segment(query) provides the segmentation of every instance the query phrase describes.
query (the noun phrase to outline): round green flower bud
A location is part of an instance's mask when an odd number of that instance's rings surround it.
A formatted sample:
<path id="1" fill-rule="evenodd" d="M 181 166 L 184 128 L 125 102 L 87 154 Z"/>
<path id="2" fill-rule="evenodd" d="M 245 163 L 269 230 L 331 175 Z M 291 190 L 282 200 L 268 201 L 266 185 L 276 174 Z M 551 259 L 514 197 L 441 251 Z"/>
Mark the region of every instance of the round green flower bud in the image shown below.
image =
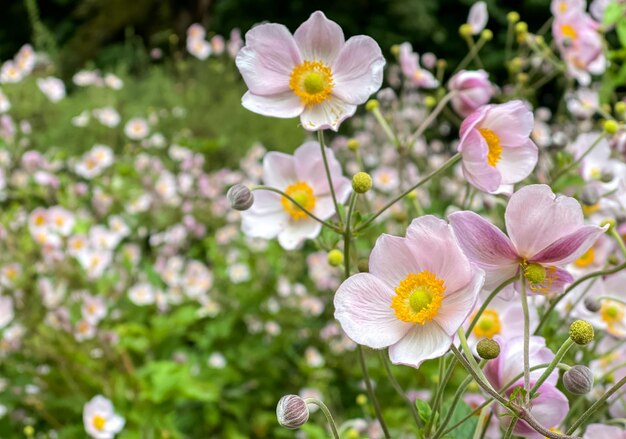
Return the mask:
<path id="1" fill-rule="evenodd" d="M 538 284 L 544 281 L 546 277 L 546 269 L 541 265 L 536 263 L 532 263 L 527 265 L 524 269 L 524 275 L 527 280 L 533 284 Z"/>
<path id="2" fill-rule="evenodd" d="M 379 104 L 378 100 L 374 99 L 369 99 L 371 100 L 368 100 L 365 107 L 367 111 L 373 111 L 379 108 L 380 104 Z"/>
<path id="3" fill-rule="evenodd" d="M 427 108 L 431 108 L 435 106 L 437 103 L 437 101 L 435 97 L 431 96 L 426 96 L 424 99 L 424 104 Z"/>
<path id="4" fill-rule="evenodd" d="M 481 33 L 481 38 L 486 41 L 489 41 L 493 39 L 493 33 L 492 31 L 488 29 L 484 29 Z"/>
<path id="5" fill-rule="evenodd" d="M 395 44 L 391 46 L 390 50 L 391 54 L 397 57 L 398 55 L 399 57 L 400 49 L 400 45 L 396 44 Z"/>
<path id="6" fill-rule="evenodd" d="M 459 27 L 459 33 L 462 37 L 467 38 L 471 37 L 472 33 L 472 27 L 470 24 L 466 23 Z"/>
<path id="7" fill-rule="evenodd" d="M 494 359 L 498 357 L 500 353 L 500 346 L 496 341 L 491 339 L 486 338 L 479 341 L 476 348 L 479 356 L 483 359 L 489 360 Z"/>
<path id="8" fill-rule="evenodd" d="M 254 202 L 254 197 L 252 193 L 249 188 L 242 184 L 236 184 L 229 189 L 227 193 L 227 197 L 230 203 L 231 207 L 237 210 L 242 211 L 248 210 L 252 206 Z"/>
<path id="9" fill-rule="evenodd" d="M 328 263 L 332 266 L 339 266 L 343 264 L 344 258 L 343 252 L 337 249 L 332 249 L 334 250 L 329 251 L 327 255 L 327 259 Z"/>
<path id="10" fill-rule="evenodd" d="M 521 21 L 515 24 L 515 30 L 517 33 L 524 34 L 528 31 L 528 26 L 526 22 Z"/>
<path id="11" fill-rule="evenodd" d="M 296 429 L 307 423 L 309 416 L 309 411 L 306 403 L 299 395 L 286 395 L 281 398 L 277 404 L 276 413 L 279 424 L 284 427 L 290 429 Z"/>
<path id="12" fill-rule="evenodd" d="M 358 439 L 361 437 L 360 434 L 356 428 L 352 427 L 346 431 L 346 439 Z"/>
<path id="13" fill-rule="evenodd" d="M 361 393 L 362 394 L 357 395 L 356 399 L 356 403 L 361 406 L 364 406 L 368 404 L 368 399 L 366 395 Z"/>
<path id="14" fill-rule="evenodd" d="M 509 66 L 511 70 L 515 72 L 519 72 L 522 69 L 524 65 L 524 61 L 519 57 L 515 57 L 509 62 Z"/>
<path id="15" fill-rule="evenodd" d="M 352 181 L 352 187 L 355 192 L 360 194 L 364 194 L 372 188 L 373 181 L 370 175 L 364 172 L 359 172 L 353 176 Z"/>
<path id="16" fill-rule="evenodd" d="M 601 310 L 601 305 L 600 301 L 594 298 L 590 297 L 586 297 L 583 302 L 586 309 L 591 312 L 595 313 Z"/>
<path id="17" fill-rule="evenodd" d="M 565 372 L 562 379 L 564 387 L 570 392 L 577 395 L 581 395 L 589 393 L 593 387 L 594 381 L 593 373 L 588 367 L 581 365 L 575 365 L 569 370 Z"/>
<path id="18" fill-rule="evenodd" d="M 438 69 L 445 69 L 447 65 L 447 61 L 444 59 L 438 59 L 436 63 Z"/>
<path id="19" fill-rule="evenodd" d="M 620 114 L 626 112 L 626 102 L 622 101 L 618 102 L 617 102 L 614 107 L 616 113 Z"/>
<path id="20" fill-rule="evenodd" d="M 619 124 L 614 120 L 606 120 L 603 125 L 603 128 L 605 132 L 611 135 L 616 134 L 619 129 Z"/>
<path id="21" fill-rule="evenodd" d="M 507 20 L 508 22 L 513 24 L 517 23 L 520 19 L 520 17 L 519 13 L 515 11 L 512 11 L 507 14 Z"/>
<path id="22" fill-rule="evenodd" d="M 585 345 L 591 342 L 594 338 L 594 330 L 591 324 L 583 320 L 575 320 L 570 326 L 569 333 L 570 337 L 576 344 L 581 345 Z"/>
<path id="23" fill-rule="evenodd" d="M 351 139 L 348 139 L 346 144 L 348 148 L 349 149 L 354 152 L 356 152 L 359 148 L 360 145 L 359 144 L 358 140 L 354 138 L 349 138 Z"/>

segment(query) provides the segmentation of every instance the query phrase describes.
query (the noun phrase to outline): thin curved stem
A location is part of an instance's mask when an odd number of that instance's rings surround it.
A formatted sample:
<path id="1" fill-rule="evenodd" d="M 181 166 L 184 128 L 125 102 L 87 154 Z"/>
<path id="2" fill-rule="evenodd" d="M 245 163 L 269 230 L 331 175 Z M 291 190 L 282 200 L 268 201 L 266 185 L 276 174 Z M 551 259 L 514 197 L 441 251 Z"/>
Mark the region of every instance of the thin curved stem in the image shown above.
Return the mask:
<path id="1" fill-rule="evenodd" d="M 626 377 L 624 377 L 613 386 L 599 399 L 590 406 L 567 431 L 567 435 L 571 434 L 588 418 L 612 395 L 619 390 L 622 386 L 626 384 Z"/>
<path id="2" fill-rule="evenodd" d="M 587 155 L 591 153 L 594 148 L 600 143 L 600 141 L 606 137 L 606 132 L 602 132 L 596 139 L 582 155 L 558 173 L 552 181 L 552 184 L 556 183 L 560 178 L 566 174 L 571 170 L 577 166 Z"/>
<path id="3" fill-rule="evenodd" d="M 585 281 L 594 277 L 607 275 L 615 273 L 621 270 L 626 268 L 626 262 L 611 269 L 598 271 L 590 273 L 580 278 L 574 282 L 559 296 L 551 303 L 548 309 L 544 314 L 541 319 L 535 331 L 535 334 L 538 334 L 540 329 L 544 325 L 552 311 L 555 309 L 558 304 L 566 295 L 580 284 Z"/>
<path id="4" fill-rule="evenodd" d="M 428 181 L 432 178 L 442 173 L 456 163 L 461 159 L 460 153 L 457 153 L 444 163 L 441 167 L 427 175 L 417 183 L 397 196 L 389 202 L 375 214 L 354 230 L 356 234 L 361 231 L 371 224 L 372 222 L 397 202 Z"/>
<path id="5" fill-rule="evenodd" d="M 513 282 L 517 279 L 517 276 L 513 276 L 505 281 L 493 290 L 484 302 L 476 313 L 471 322 L 466 332 L 466 337 L 469 337 L 473 329 L 477 323 L 483 313 L 491 302 L 497 295 L 500 291 Z"/>
<path id="6" fill-rule="evenodd" d="M 375 410 L 376 416 L 381 426 L 381 428 L 386 439 L 390 439 L 391 437 L 383 417 L 381 408 L 379 403 L 374 392 L 366 365 L 364 352 L 362 346 L 358 344 L 357 349 L 359 354 L 359 358 L 366 386 L 366 388 Z"/>
<path id="7" fill-rule="evenodd" d="M 387 355 L 384 350 L 380 350 L 380 355 L 387 374 L 390 381 L 392 385 L 396 391 L 407 403 L 418 428 L 423 428 L 423 423 L 421 419 L 414 403 L 409 399 L 401 385 L 398 382 L 392 372 Z"/>
<path id="8" fill-rule="evenodd" d="M 558 350 L 553 359 L 549 365 L 544 371 L 540 377 L 535 383 L 533 387 L 530 391 L 529 397 L 531 400 L 539 388 L 557 366 L 574 343 L 572 339 L 568 337 Z"/>
<path id="9" fill-rule="evenodd" d="M 526 280 L 524 276 L 524 273 L 521 269 L 520 274 L 520 285 L 521 283 L 520 294 L 522 303 L 524 330 L 523 328 L 524 344 L 523 348 L 524 376 L 524 388 L 526 392 L 525 400 L 527 404 L 530 402 L 530 360 L 529 356 L 530 344 L 530 326 L 528 302 L 526 291 Z"/>
<path id="10" fill-rule="evenodd" d="M 350 275 L 350 262 L 349 264 L 350 256 L 351 232 L 351 219 L 355 204 L 357 195 L 355 192 L 353 192 L 350 199 L 349 206 L 346 218 L 345 230 L 344 235 L 344 273 L 347 279 Z"/>
<path id="11" fill-rule="evenodd" d="M 438 104 L 427 117 L 418 128 L 413 135 L 410 136 L 405 143 L 409 149 L 419 138 L 441 112 L 445 107 L 450 100 L 456 95 L 456 91 L 450 91 L 440 100 Z"/>
<path id="12" fill-rule="evenodd" d="M 616 228 L 617 227 L 611 227 L 610 231 L 608 232 L 611 234 L 618 244 L 623 255 L 626 256 L 626 245 L 623 240 Z"/>
<path id="13" fill-rule="evenodd" d="M 289 195 L 282 191 L 278 189 L 272 187 L 264 186 L 257 186 L 252 188 L 251 187 L 251 191 L 262 190 L 273 192 L 278 194 L 287 199 L 312 219 L 338 233 L 344 233 L 341 229 L 334 225 L 328 222 L 323 220 L 312 213 L 305 208 Z"/>
<path id="14" fill-rule="evenodd" d="M 333 184 L 329 166 L 326 154 L 326 148 L 325 146 L 323 130 L 318 130 L 318 141 L 320 145 L 325 170 L 331 194 L 337 215 L 341 222 L 341 214 L 339 208 L 335 191 Z"/>
<path id="15" fill-rule="evenodd" d="M 336 424 L 330 411 L 326 405 L 320 400 L 313 398 L 307 398 L 303 401 L 308 404 L 312 404 L 316 405 L 321 409 L 325 416 L 330 426 L 334 439 L 339 439 L 340 437 L 337 428 Z"/>

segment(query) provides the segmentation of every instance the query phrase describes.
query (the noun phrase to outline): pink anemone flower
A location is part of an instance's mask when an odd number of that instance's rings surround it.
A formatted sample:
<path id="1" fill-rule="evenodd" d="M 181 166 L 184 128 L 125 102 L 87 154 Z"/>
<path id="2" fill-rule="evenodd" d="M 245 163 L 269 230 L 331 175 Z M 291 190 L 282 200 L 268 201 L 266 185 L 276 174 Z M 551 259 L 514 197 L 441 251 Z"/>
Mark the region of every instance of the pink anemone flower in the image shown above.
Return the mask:
<path id="1" fill-rule="evenodd" d="M 462 156 L 462 167 L 465 178 L 473 185 L 482 191 L 493 193 L 501 190 L 502 186 L 514 184 L 526 178 L 535 168 L 538 158 L 538 148 L 530 138 L 534 123 L 534 118 L 533 114 L 522 101 L 514 100 L 504 104 L 488 105 L 481 107 L 464 120 L 460 129 L 460 141 L 458 149 Z"/>
<path id="2" fill-rule="evenodd" d="M 335 316 L 348 336 L 357 343 L 376 349 L 389 348 L 389 356 L 393 363 L 418 367 L 423 361 L 441 356 L 447 352 L 455 334 L 473 308 L 484 281 L 484 273 L 470 262 L 460 249 L 448 223 L 429 214 L 414 220 L 406 231 L 406 237 L 398 237 L 384 234 L 377 240 L 369 260 L 369 273 L 360 273 L 352 276 L 342 283 L 334 298 Z"/>
<path id="3" fill-rule="evenodd" d="M 500 355 L 495 359 L 488 362 L 484 370 L 485 376 L 497 391 L 508 385 L 504 391 L 506 396 L 510 397 L 517 388 L 522 388 L 524 380 L 522 376 L 524 360 L 524 337 L 504 338 L 496 335 L 495 339 L 501 347 Z M 569 411 L 568 399 L 556 387 L 559 372 L 553 371 L 542 385 L 538 388 L 536 396 L 532 401 L 531 413 L 539 423 L 548 429 L 557 427 L 563 420 Z M 534 336 L 530 338 L 529 361 L 531 367 L 545 363 L 550 363 L 554 357 L 553 352 L 546 347 L 545 339 Z M 515 435 L 533 439 L 542 439 L 545 437 L 538 433 L 524 421 L 518 421 L 514 429 Z M 544 371 L 540 369 L 530 372 L 530 381 L 531 389 Z M 500 417 L 501 426 L 506 429 L 511 421 L 509 416 Z"/>
<path id="4" fill-rule="evenodd" d="M 322 220 L 330 218 L 335 212 L 332 197 L 321 154 L 319 143 L 313 141 L 302 144 L 295 152 L 293 156 L 278 152 L 271 152 L 265 155 L 263 162 L 263 183 L 280 190 L 289 195 L 302 206 Z M 242 212 L 242 229 L 247 236 L 269 239 L 277 237 L 280 244 L 284 249 L 293 250 L 306 240 L 315 238 L 321 232 L 321 224 L 316 221 L 287 199 L 276 193 L 268 191 L 256 191 L 254 195 L 254 203 L 249 210 Z M 333 185 L 338 201 L 344 204 L 351 191 L 351 181 L 342 175 L 341 166 L 331 149 L 326 150 Z"/>
<path id="5" fill-rule="evenodd" d="M 618 426 L 613 425 L 597 424 L 589 424 L 582 439 L 596 439 L 604 437 L 604 438 L 621 439 L 626 439 L 626 430 Z"/>
<path id="6" fill-rule="evenodd" d="M 273 23 L 257 25 L 245 35 L 246 44 L 237 55 L 236 63 L 249 90 L 242 98 L 242 105 L 252 111 L 263 115 L 282 118 L 291 118 L 299 116 L 303 127 L 308 130 L 332 129 L 336 131 L 343 120 L 353 115 L 358 105 L 363 103 L 381 87 L 385 60 L 377 43 L 369 36 L 355 36 L 345 41 L 343 31 L 337 23 L 327 19 L 322 12 L 316 11 L 292 35 L 285 26 Z"/>
<path id="7" fill-rule="evenodd" d="M 419 62 L 419 54 L 413 52 L 411 44 L 406 42 L 400 45 L 399 58 L 399 63 L 403 74 L 409 83 L 415 86 L 428 89 L 436 88 L 438 85 L 438 81 L 430 71 L 421 68 Z"/>
<path id="8" fill-rule="evenodd" d="M 529 293 L 542 294 L 561 293 L 565 285 L 573 281 L 571 274 L 562 268 L 582 256 L 607 229 L 596 226 L 585 225 L 581 206 L 574 198 L 563 196 L 556 197 L 548 185 L 529 185 L 515 192 L 510 199 L 505 212 L 505 222 L 509 237 L 489 222 L 473 212 L 468 211 L 456 212 L 449 215 L 449 220 L 461 247 L 471 260 L 486 272 L 486 289 L 493 289 L 507 279 L 517 275 L 522 270 L 528 283 Z"/>
<path id="9" fill-rule="evenodd" d="M 480 107 L 488 103 L 494 92 L 494 87 L 488 79 L 488 74 L 485 70 L 470 71 L 462 70 L 451 78 L 448 84 L 449 91 L 454 93 L 451 99 L 451 104 L 455 112 L 464 118 Z"/>

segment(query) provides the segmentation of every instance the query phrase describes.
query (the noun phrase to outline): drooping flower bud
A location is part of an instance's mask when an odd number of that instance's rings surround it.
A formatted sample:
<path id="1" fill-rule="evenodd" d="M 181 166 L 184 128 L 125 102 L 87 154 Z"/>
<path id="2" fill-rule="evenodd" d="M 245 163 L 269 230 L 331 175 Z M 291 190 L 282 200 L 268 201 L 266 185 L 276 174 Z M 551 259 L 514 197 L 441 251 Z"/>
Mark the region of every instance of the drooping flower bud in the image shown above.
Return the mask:
<path id="1" fill-rule="evenodd" d="M 231 205 L 231 207 L 237 210 L 242 211 L 248 210 L 254 203 L 254 197 L 252 193 L 248 187 L 242 184 L 236 184 L 229 189 L 227 193 L 227 197 Z"/>
<path id="2" fill-rule="evenodd" d="M 581 365 L 576 365 L 564 373 L 563 378 L 563 386 L 570 392 L 577 395 L 581 395 L 589 393 L 593 387 L 594 381 L 593 373 L 588 367 Z"/>
<path id="3" fill-rule="evenodd" d="M 295 429 L 300 427 L 306 423 L 309 417 L 309 410 L 305 401 L 299 395 L 286 395 L 281 398 L 277 404 L 276 413 L 279 424 L 284 427 L 290 429 Z"/>
<path id="4" fill-rule="evenodd" d="M 476 348 L 478 354 L 482 359 L 489 360 L 494 359 L 498 357 L 500 353 L 500 346 L 496 341 L 491 339 L 486 338 L 479 341 Z"/>
<path id="5" fill-rule="evenodd" d="M 581 201 L 584 205 L 588 206 L 592 206 L 599 202 L 600 196 L 600 192 L 596 186 L 585 186 L 582 191 L 581 196 Z"/>
<path id="6" fill-rule="evenodd" d="M 598 312 L 601 308 L 601 303 L 597 299 L 590 297 L 586 297 L 583 302 L 586 309 L 591 312 L 595 313 Z"/>
<path id="7" fill-rule="evenodd" d="M 569 333 L 570 337 L 576 344 L 581 345 L 585 345 L 591 342 L 594 338 L 594 332 L 593 328 L 591 324 L 583 320 L 575 320 L 570 326 Z"/>

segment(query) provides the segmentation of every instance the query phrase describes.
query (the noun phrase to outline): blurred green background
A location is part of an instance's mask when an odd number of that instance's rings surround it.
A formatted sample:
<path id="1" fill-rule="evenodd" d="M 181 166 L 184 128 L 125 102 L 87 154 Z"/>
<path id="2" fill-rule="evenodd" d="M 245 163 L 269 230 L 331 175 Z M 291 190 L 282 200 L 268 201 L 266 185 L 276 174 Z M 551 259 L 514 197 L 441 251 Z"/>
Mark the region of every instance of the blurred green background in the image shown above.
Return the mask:
<path id="1" fill-rule="evenodd" d="M 185 29 L 193 22 L 201 23 L 211 31 L 227 36 L 231 29 L 238 27 L 244 32 L 254 24 L 265 20 L 283 23 L 293 30 L 315 10 L 322 10 L 332 19 L 339 22 L 348 35 L 367 34 L 376 39 L 383 48 L 405 41 L 411 41 L 419 52 L 431 51 L 441 57 L 460 59 L 468 51 L 464 42 L 457 34 L 458 26 L 465 21 L 470 6 L 475 0 L 351 0 L 340 2 L 329 0 L 307 1 L 299 0 L 31 0 L 3 0 L 3 12 L 0 16 L 0 59 L 10 58 L 21 45 L 32 40 L 33 23 L 41 19 L 35 37 L 35 43 L 58 57 L 63 70 L 62 76 L 66 77 L 90 61 L 102 68 L 123 63 L 137 67 L 137 59 L 128 60 L 129 55 L 136 58 L 136 54 L 125 49 L 129 39 L 147 48 L 158 47 L 168 52 L 184 44 Z M 489 27 L 504 39 L 504 32 L 497 31 L 505 25 L 506 12 L 517 10 L 532 29 L 537 29 L 550 17 L 549 0 L 487 0 L 491 17 Z M 486 59 L 487 66 L 496 64 L 501 52 L 493 50 Z M 172 34 L 177 35 L 179 39 L 172 38 Z"/>

